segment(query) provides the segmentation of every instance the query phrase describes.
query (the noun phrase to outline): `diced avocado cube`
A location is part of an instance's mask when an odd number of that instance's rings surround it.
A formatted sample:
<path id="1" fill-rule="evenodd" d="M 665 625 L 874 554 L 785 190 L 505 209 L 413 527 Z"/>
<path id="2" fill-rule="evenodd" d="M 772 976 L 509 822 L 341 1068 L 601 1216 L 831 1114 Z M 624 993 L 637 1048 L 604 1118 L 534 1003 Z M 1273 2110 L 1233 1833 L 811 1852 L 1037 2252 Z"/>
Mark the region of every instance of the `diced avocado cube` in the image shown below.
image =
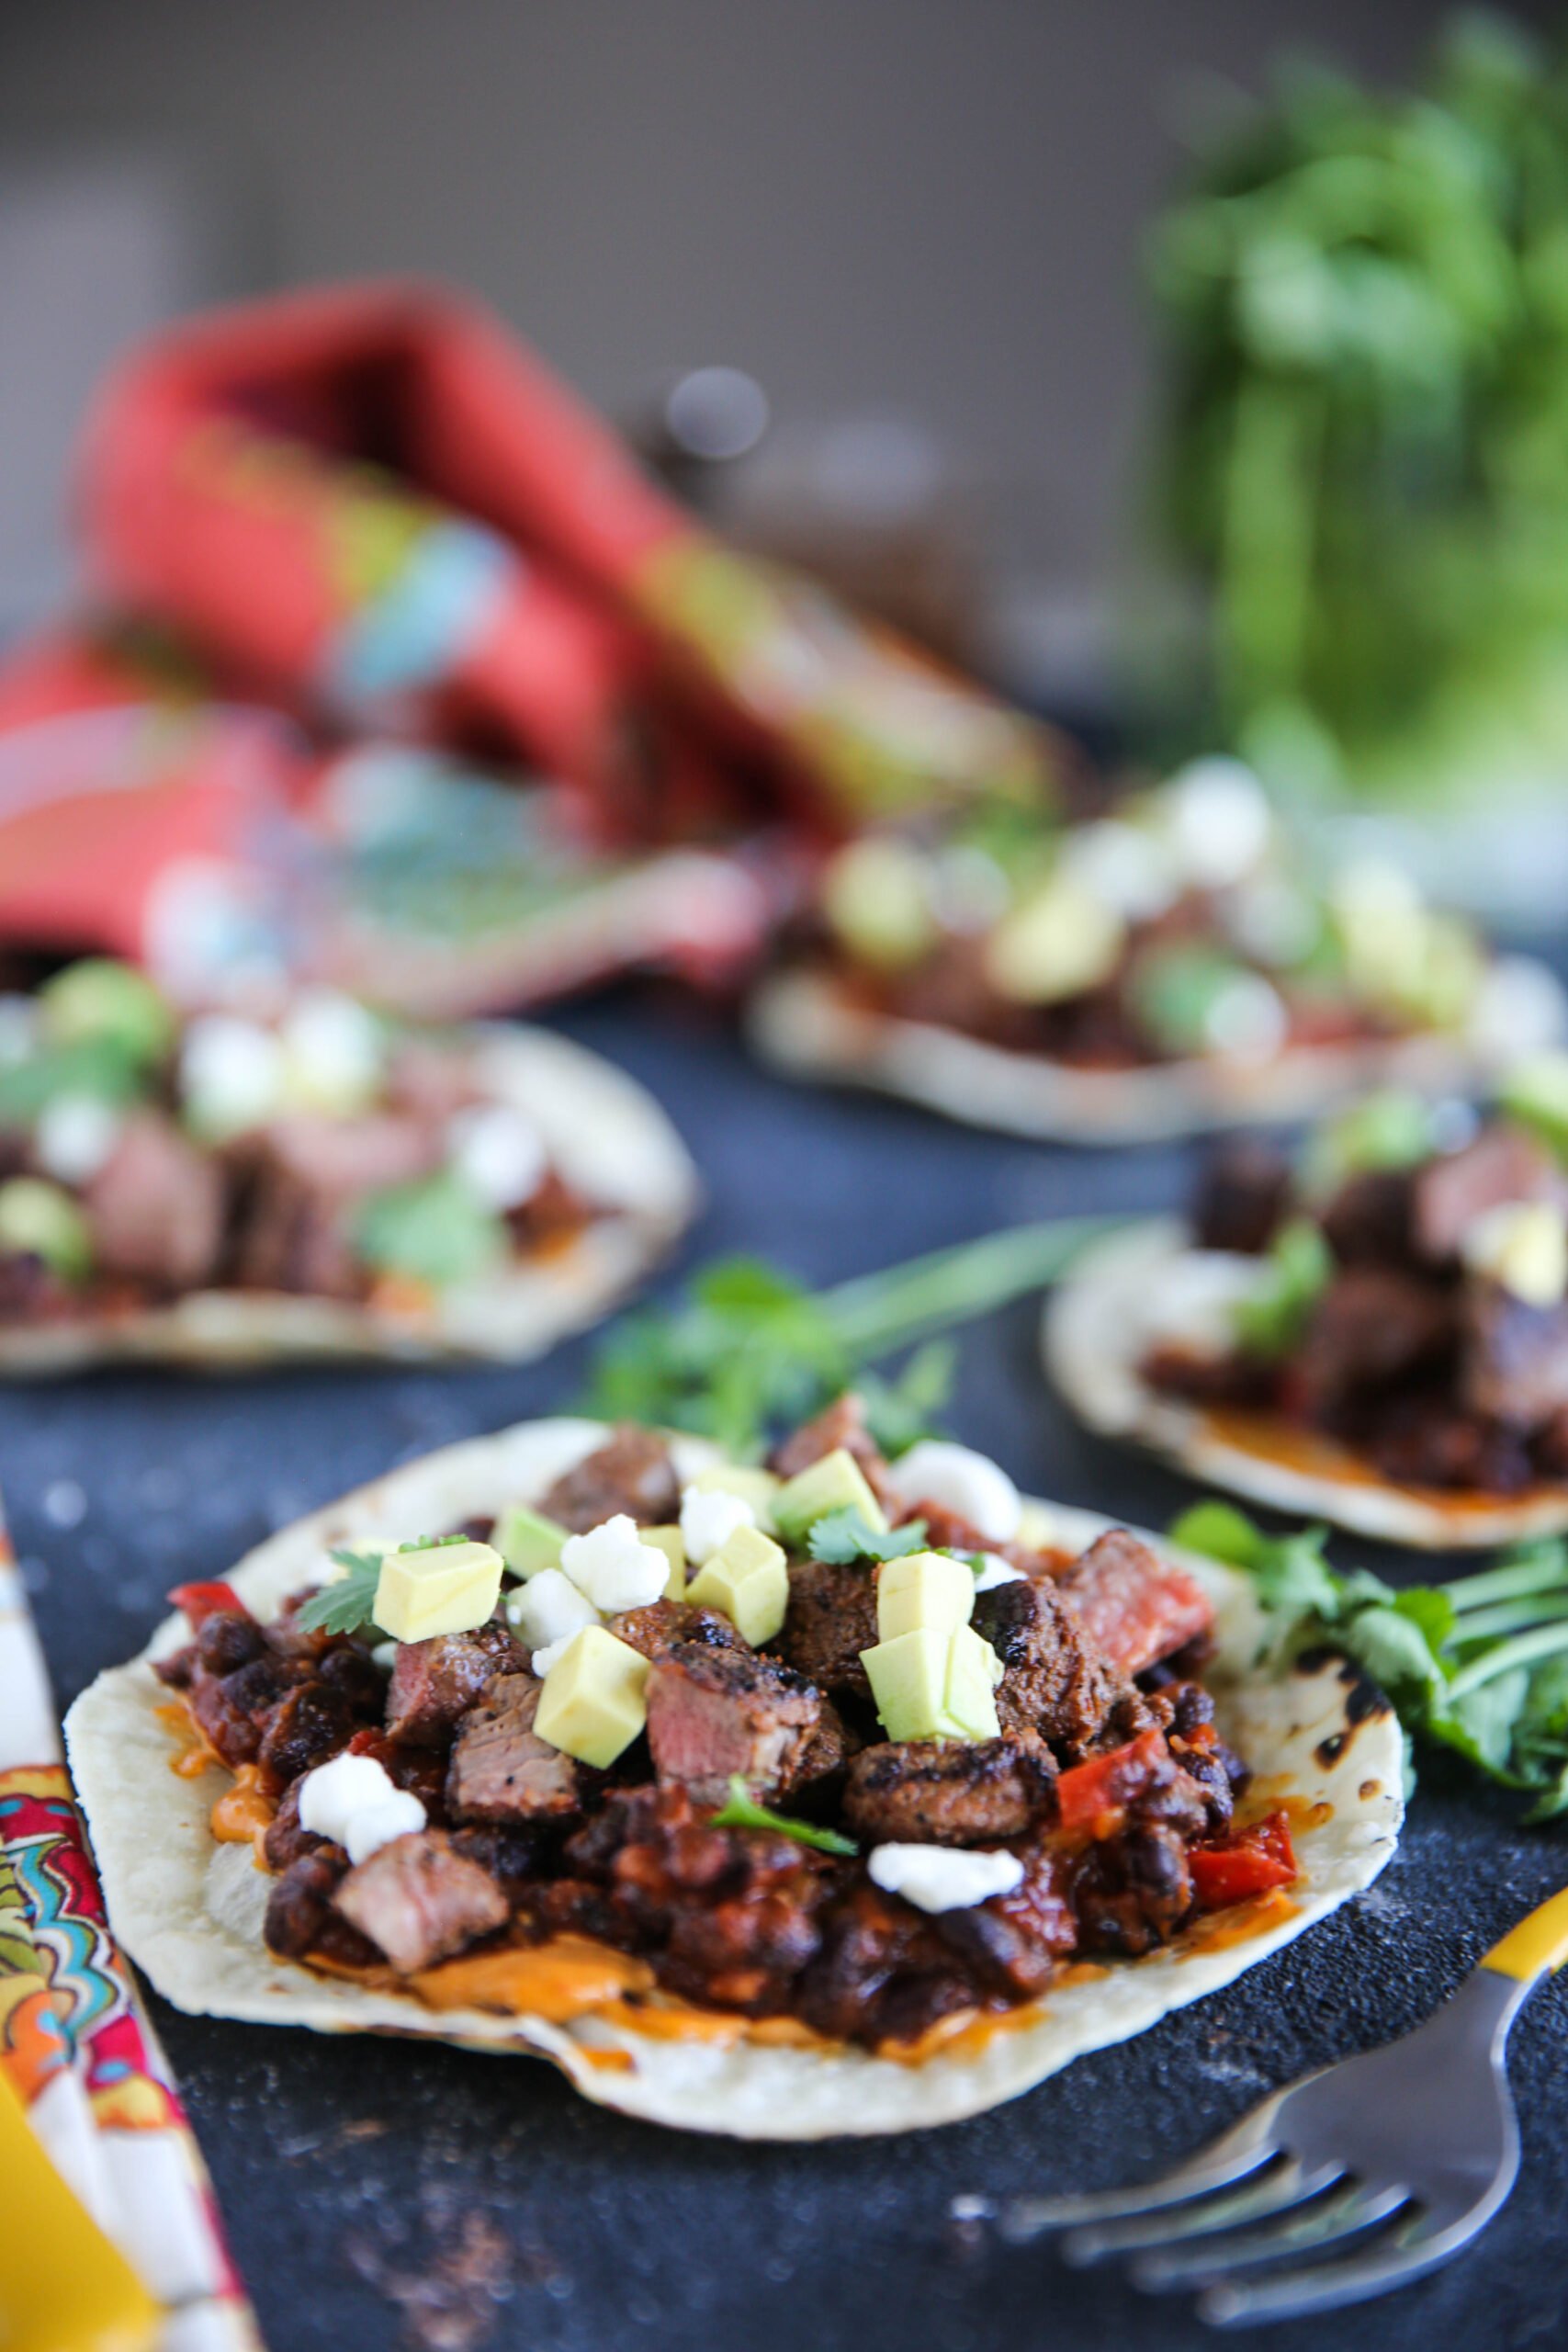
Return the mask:
<path id="1" fill-rule="evenodd" d="M 860 1653 L 870 1681 L 878 1715 L 890 1741 L 905 1741 L 953 1736 L 946 1708 L 950 1637 L 933 1629 L 911 1631 Z"/>
<path id="2" fill-rule="evenodd" d="M 1512 1118 L 1534 1130 L 1558 1153 L 1568 1158 L 1568 1051 L 1538 1053 L 1515 1066 L 1505 1077 L 1498 1090 L 1499 1107 Z"/>
<path id="3" fill-rule="evenodd" d="M 888 1522 L 857 1462 L 846 1449 L 840 1448 L 821 1458 L 782 1486 L 773 1498 L 772 1512 L 776 1530 L 787 1544 L 802 1544 L 814 1521 L 833 1510 L 855 1509 L 876 1532 L 886 1532 Z"/>
<path id="4" fill-rule="evenodd" d="M 647 1720 L 645 1688 L 649 1669 L 649 1660 L 600 1625 L 591 1625 L 575 1635 L 545 1679 L 533 1727 L 539 1737 L 563 1752 L 602 1770 L 614 1763 L 643 1729 Z"/>
<path id="5" fill-rule="evenodd" d="M 686 1555 L 681 1529 L 677 1524 L 650 1527 L 639 1527 L 637 1533 L 640 1543 L 662 1550 L 670 1560 L 670 1576 L 661 1597 L 678 1602 L 685 1599 L 687 1566 Z"/>
<path id="6" fill-rule="evenodd" d="M 487 1543 L 467 1542 L 437 1543 L 389 1553 L 382 1562 L 372 1613 L 377 1625 L 394 1639 L 407 1643 L 475 1628 L 489 1621 L 498 1601 L 504 1562 L 500 1552 Z"/>
<path id="7" fill-rule="evenodd" d="M 497 1519 L 491 1536 L 491 1545 L 502 1554 L 510 1571 L 525 1580 L 548 1567 L 558 1566 L 561 1548 L 570 1532 L 523 1503 L 509 1504 Z"/>
<path id="8" fill-rule="evenodd" d="M 926 1550 L 884 1563 L 877 1576 L 877 1619 L 880 1640 L 886 1643 L 912 1631 L 928 1630 L 949 1635 L 969 1621 L 975 1595 L 975 1573 L 965 1561 Z"/>
<path id="9" fill-rule="evenodd" d="M 999 1736 L 999 1725 L 994 1693 L 1003 1670 L 994 1650 L 970 1625 L 961 1625 L 950 1639 L 943 1713 L 961 1736 L 976 1742 Z"/>
<path id="10" fill-rule="evenodd" d="M 822 909 L 827 922 L 853 957 L 877 970 L 897 971 L 918 962 L 939 939 L 939 927 L 931 905 L 931 878 L 927 861 L 914 845 L 890 835 L 861 839 L 838 853 L 826 870 L 821 888 Z"/>
<path id="11" fill-rule="evenodd" d="M 39 1010 L 46 1035 L 62 1045 L 107 1039 L 122 1048 L 130 1058 L 143 1065 L 157 1062 L 171 1048 L 175 1032 L 175 1013 L 162 994 L 143 974 L 128 965 L 107 958 L 89 958 L 68 967 L 39 990 Z"/>
<path id="12" fill-rule="evenodd" d="M 503 1218 L 485 1204 L 452 1170 L 441 1170 L 433 1175 L 367 1193 L 353 1210 L 348 1221 L 351 1240 L 359 1256 L 375 1271 L 402 1276 L 436 1289 L 480 1279 L 506 1261 L 512 1246 Z"/>
<path id="13" fill-rule="evenodd" d="M 782 1483 L 778 1476 L 763 1468 L 737 1464 L 725 1464 L 703 1472 L 688 1483 L 701 1492 L 717 1491 L 734 1495 L 749 1503 L 755 1513 L 759 1525 L 769 1531 L 773 1526 L 773 1505 Z"/>
<path id="14" fill-rule="evenodd" d="M 782 1629 L 788 1605 L 789 1589 L 785 1554 L 779 1544 L 752 1526 L 737 1527 L 687 1586 L 685 1598 L 689 1605 L 715 1607 L 728 1616 L 745 1640 L 754 1646 L 773 1638 Z"/>
<path id="15" fill-rule="evenodd" d="M 32 1178 L 15 1178 L 0 1185 L 0 1254 L 36 1257 L 63 1280 L 76 1283 L 90 1272 L 93 1255 L 90 1230 L 82 1210 L 70 1194 L 55 1185 Z"/>
<path id="16" fill-rule="evenodd" d="M 1017 1001 L 1033 1004 L 1061 1001 L 1089 991 L 1111 977 L 1121 959 L 1127 937 L 1124 921 L 1112 908 L 1079 884 L 1054 875 L 1005 915 L 987 944 L 984 968 L 997 992 Z"/>

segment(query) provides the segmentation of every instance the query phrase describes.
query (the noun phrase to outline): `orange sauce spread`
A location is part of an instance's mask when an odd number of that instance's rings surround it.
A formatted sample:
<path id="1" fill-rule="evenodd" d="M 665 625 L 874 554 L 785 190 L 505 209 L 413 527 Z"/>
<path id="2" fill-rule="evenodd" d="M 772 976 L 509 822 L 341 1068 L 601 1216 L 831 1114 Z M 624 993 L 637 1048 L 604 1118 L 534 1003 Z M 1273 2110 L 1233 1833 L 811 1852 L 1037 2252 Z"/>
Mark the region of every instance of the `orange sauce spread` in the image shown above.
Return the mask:
<path id="1" fill-rule="evenodd" d="M 1297 1913 L 1299 1907 L 1285 1888 L 1279 1887 L 1201 1918 L 1183 1930 L 1177 1940 L 1179 1948 L 1190 1951 L 1210 1951 L 1229 1948 L 1264 1934 Z"/>
<path id="2" fill-rule="evenodd" d="M 1532 1500 L 1562 1497 L 1562 1484 L 1546 1484 L 1506 1498 L 1484 1490 L 1427 1487 L 1389 1480 L 1349 1447 L 1321 1432 L 1306 1429 L 1277 1414 L 1230 1407 L 1211 1407 L 1201 1415 L 1206 1435 L 1238 1451 L 1295 1471 L 1338 1483 L 1389 1488 L 1414 1496 L 1456 1521 L 1494 1513 L 1505 1501 L 1511 1509 Z"/>
<path id="3" fill-rule="evenodd" d="M 212 1805 L 209 1820 L 211 1834 L 217 1842 L 254 1843 L 259 1864 L 265 1867 L 261 1849 L 263 1838 L 276 1811 L 275 1799 L 263 1788 L 261 1768 L 253 1763 L 242 1763 L 236 1770 L 232 1785 Z"/>
<path id="4" fill-rule="evenodd" d="M 601 2011 L 628 1993 L 651 1991 L 654 1973 L 645 1962 L 585 1939 L 564 1936 L 539 1946 L 511 1946 L 458 1956 L 413 1975 L 409 1983 L 426 2006 L 438 2010 L 468 2007 L 534 2015 L 551 2022 L 565 2022 L 589 2012 Z"/>
<path id="5" fill-rule="evenodd" d="M 169 1769 L 182 1778 L 197 1778 L 210 1769 L 229 1770 L 191 1714 L 188 1704 L 182 1696 L 157 1704 L 152 1713 L 180 1744 L 180 1751 L 169 1758 Z"/>

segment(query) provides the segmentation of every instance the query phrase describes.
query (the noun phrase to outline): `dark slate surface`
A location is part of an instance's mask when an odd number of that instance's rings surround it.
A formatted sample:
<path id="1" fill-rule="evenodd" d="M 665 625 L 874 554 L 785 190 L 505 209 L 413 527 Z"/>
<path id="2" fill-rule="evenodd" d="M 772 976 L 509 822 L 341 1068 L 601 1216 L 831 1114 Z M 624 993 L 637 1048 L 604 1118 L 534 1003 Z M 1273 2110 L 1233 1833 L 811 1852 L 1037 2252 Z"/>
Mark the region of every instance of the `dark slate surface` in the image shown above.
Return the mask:
<path id="1" fill-rule="evenodd" d="M 1223 1994 L 980 2120 L 899 2141 L 769 2150 L 656 2132 L 590 2108 L 543 2065 L 367 2038 L 344 2041 L 184 2018 L 155 2004 L 273 2352 L 331 2352 L 407 2340 L 437 2352 L 482 2343 L 541 2352 L 852 2346 L 862 2352 L 947 2352 L 1029 2344 L 1080 2352 L 1166 2352 L 1213 2341 L 1184 2304 L 1149 2302 L 1111 2277 L 1069 2274 L 1043 2249 L 1010 2250 L 950 2217 L 953 2198 L 1113 2183 L 1180 2155 L 1298 2071 L 1405 2029 L 1445 1995 L 1496 1932 L 1562 1882 L 1563 1839 L 1513 1827 L 1506 1810 L 1436 1767 L 1427 1771 L 1400 1855 L 1370 1895 Z M 146 1638 L 170 1583 L 220 1574 L 245 1547 L 294 1514 L 427 1447 L 571 1401 L 586 1353 L 581 1344 L 524 1373 L 294 1374 L 225 1384 L 124 1374 L 0 1398 L 0 1474 L 62 1702 Z M 1081 1209 L 1156 1207 L 1180 1197 L 1188 1158 L 1173 1150 L 1074 1155 L 966 1133 L 893 1104 L 788 1090 L 750 1069 L 716 1017 L 652 999 L 573 1010 L 561 1024 L 654 1085 L 687 1133 L 710 1188 L 710 1207 L 689 1254 L 746 1245 L 823 1283 L 1022 1218 Z M 1561 2344 L 1568 2334 L 1566 1998 L 1562 1984 L 1538 1994 L 1514 2035 L 1526 2162 L 1514 2199 L 1478 2249 L 1446 2273 L 1361 2314 L 1275 2330 L 1282 2347 L 1377 2340 L 1390 2351 Z M 1186 1498 L 1179 1479 L 1083 1439 L 1044 1392 L 1034 1362 L 1034 1311 L 1020 1307 L 968 1334 L 953 1422 L 1033 1490 L 1162 1525 Z M 475 2295 L 450 2292 L 439 2267 L 458 2247 Z"/>

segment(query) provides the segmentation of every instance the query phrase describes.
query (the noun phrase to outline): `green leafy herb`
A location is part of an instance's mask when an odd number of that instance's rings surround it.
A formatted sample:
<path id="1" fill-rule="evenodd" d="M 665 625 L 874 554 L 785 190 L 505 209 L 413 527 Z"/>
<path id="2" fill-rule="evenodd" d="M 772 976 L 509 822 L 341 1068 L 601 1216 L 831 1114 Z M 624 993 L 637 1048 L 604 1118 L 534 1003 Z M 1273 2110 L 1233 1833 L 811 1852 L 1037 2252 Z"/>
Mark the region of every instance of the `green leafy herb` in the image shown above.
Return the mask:
<path id="1" fill-rule="evenodd" d="M 302 1605 L 295 1621 L 302 1630 L 341 1634 L 351 1634 L 370 1623 L 382 1565 L 380 1556 L 338 1547 L 330 1556 L 348 1572 L 343 1577 L 324 1585 Z"/>
<path id="2" fill-rule="evenodd" d="M 111 1038 L 102 1037 L 61 1044 L 47 1044 L 17 1063 L 0 1068 L 0 1122 L 19 1126 L 33 1124 L 51 1102 L 69 1096 L 86 1096 L 116 1109 L 126 1108 L 148 1089 L 146 1073 L 133 1054 Z"/>
<path id="3" fill-rule="evenodd" d="M 1253 1354 L 1270 1359 L 1287 1354 L 1300 1339 L 1312 1310 L 1331 1278 L 1333 1262 L 1328 1245 L 1317 1225 L 1306 1217 L 1290 1220 L 1274 1238 L 1267 1253 L 1263 1276 L 1257 1293 L 1236 1304 L 1235 1324 L 1239 1342 Z"/>
<path id="4" fill-rule="evenodd" d="M 776 1813 L 757 1804 L 750 1796 L 741 1775 L 729 1777 L 729 1796 L 724 1807 L 713 1816 L 714 1826 L 764 1829 L 784 1835 L 802 1844 L 831 1855 L 852 1857 L 859 1851 L 856 1842 L 837 1832 Z"/>
<path id="5" fill-rule="evenodd" d="M 430 1177 L 373 1192 L 361 1202 L 352 1220 L 353 1245 L 368 1266 L 440 1288 L 481 1275 L 505 1257 L 507 1245 L 505 1224 L 448 1170 Z"/>
<path id="6" fill-rule="evenodd" d="M 770 1430 L 805 1419 L 852 1384 L 862 1385 L 878 1440 L 896 1452 L 927 1430 L 944 1399 L 953 1363 L 951 1349 L 920 1348 L 893 1382 L 867 1375 L 866 1367 L 929 1336 L 977 1317 L 1055 1281 L 1080 1248 L 1116 1221 L 1077 1217 L 1018 1227 L 950 1248 L 818 1294 L 768 1264 L 748 1257 L 716 1261 L 697 1272 L 681 1304 L 626 1317 L 601 1349 L 593 1369 L 586 1408 L 600 1417 L 690 1430 L 716 1440 L 734 1460 L 759 1449 Z"/>
<path id="7" fill-rule="evenodd" d="M 1416 1094 L 1387 1091 L 1366 1096 L 1325 1124 L 1312 1140 L 1308 1173 L 1313 1184 L 1325 1194 L 1353 1174 L 1410 1168 L 1430 1156 L 1434 1148 L 1433 1106 Z"/>
<path id="8" fill-rule="evenodd" d="M 1232 1505 L 1210 1501 L 1194 1506 L 1171 1527 L 1172 1541 L 1242 1569 L 1251 1578 L 1266 1618 L 1268 1654 L 1284 1657 L 1326 1640 L 1353 1657 L 1385 1691 L 1407 1734 L 1455 1749 L 1489 1778 L 1535 1796 L 1529 1818 L 1539 1822 L 1568 1810 L 1568 1544 L 1557 1538 L 1517 1547 L 1498 1566 L 1436 1586 L 1392 1587 L 1366 1571 L 1337 1571 L 1323 1555 L 1326 1531 L 1316 1527 L 1271 1538 Z"/>
<path id="9" fill-rule="evenodd" d="M 470 1539 L 460 1531 L 438 1536 L 421 1536 L 400 1544 L 397 1548 L 400 1554 L 443 1548 L 467 1544 Z"/>
<path id="10" fill-rule="evenodd" d="M 813 1560 L 840 1566 L 863 1558 L 882 1562 L 906 1556 L 923 1548 L 926 1537 L 926 1521 L 918 1519 L 886 1532 L 874 1529 L 853 1505 L 826 1513 L 811 1525 L 807 1546 Z"/>
<path id="11" fill-rule="evenodd" d="M 1154 1040 L 1167 1051 L 1183 1055 L 1203 1053 L 1214 1045 L 1212 1020 L 1226 991 L 1247 975 L 1247 967 L 1235 957 L 1213 945 L 1196 942 L 1178 941 L 1151 948 L 1139 957 L 1129 975 L 1128 984 L 1134 1009 Z"/>

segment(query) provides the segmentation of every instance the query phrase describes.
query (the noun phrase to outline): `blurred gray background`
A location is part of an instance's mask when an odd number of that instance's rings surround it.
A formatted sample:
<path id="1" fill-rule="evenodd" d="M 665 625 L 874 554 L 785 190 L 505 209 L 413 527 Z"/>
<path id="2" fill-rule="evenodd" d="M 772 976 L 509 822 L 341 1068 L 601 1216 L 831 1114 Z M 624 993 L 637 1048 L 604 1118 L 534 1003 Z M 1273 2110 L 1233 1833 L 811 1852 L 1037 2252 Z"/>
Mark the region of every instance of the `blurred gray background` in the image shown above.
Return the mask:
<path id="1" fill-rule="evenodd" d="M 1183 127 L 1292 45 L 1381 76 L 1410 64 L 1442 12 L 1422 0 L 5 0 L 0 35 L 0 626 L 58 598 L 70 576 L 62 499 L 68 451 L 90 386 L 113 352 L 163 316 L 220 294 L 360 273 L 425 271 L 470 286 L 494 303 L 594 401 L 625 416 L 670 369 L 725 360 L 754 372 L 786 424 L 892 413 L 928 429 L 998 523 L 1004 630 L 1020 672 L 1069 693 L 1093 673 L 1099 618 L 1128 495 L 1146 364 L 1137 294 L 1140 235 L 1178 158 Z"/>

